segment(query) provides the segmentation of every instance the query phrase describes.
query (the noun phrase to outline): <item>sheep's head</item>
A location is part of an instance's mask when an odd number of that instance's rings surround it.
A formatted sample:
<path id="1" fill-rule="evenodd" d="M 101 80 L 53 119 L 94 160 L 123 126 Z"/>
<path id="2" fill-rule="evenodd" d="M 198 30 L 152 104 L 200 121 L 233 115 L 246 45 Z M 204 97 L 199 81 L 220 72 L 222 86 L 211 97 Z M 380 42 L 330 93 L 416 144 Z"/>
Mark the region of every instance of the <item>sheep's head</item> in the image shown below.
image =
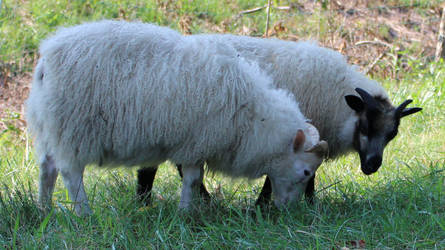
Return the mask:
<path id="1" fill-rule="evenodd" d="M 423 109 L 418 107 L 410 108 L 405 108 L 413 100 L 406 100 L 401 105 L 396 108 L 391 105 L 388 101 L 374 97 L 364 90 L 359 88 L 354 89 L 361 96 L 349 95 L 345 96 L 347 105 L 355 111 L 359 118 L 356 124 L 353 139 L 353 147 L 358 151 L 360 158 L 362 171 L 367 175 L 374 173 L 378 170 L 381 165 L 384 148 L 397 134 L 401 118 L 419 111 Z"/>
<path id="2" fill-rule="evenodd" d="M 319 135 L 317 129 L 308 122 L 305 129 L 299 129 L 293 139 L 292 145 L 290 145 L 290 156 L 287 160 L 286 165 L 288 166 L 284 172 L 281 172 L 279 176 L 275 175 L 269 175 L 272 183 L 272 189 L 274 196 L 274 201 L 276 206 L 280 207 L 285 204 L 293 201 L 299 198 L 304 191 L 308 182 L 320 165 L 327 154 L 328 148 L 328 144 L 324 141 L 320 141 Z"/>

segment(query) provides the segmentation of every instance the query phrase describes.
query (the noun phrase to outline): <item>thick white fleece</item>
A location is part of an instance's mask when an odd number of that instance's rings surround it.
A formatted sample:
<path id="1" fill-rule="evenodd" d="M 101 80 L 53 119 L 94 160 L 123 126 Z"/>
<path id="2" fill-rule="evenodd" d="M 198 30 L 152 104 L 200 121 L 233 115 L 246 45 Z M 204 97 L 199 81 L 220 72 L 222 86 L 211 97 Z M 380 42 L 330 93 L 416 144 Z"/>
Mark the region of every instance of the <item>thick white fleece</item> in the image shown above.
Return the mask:
<path id="1" fill-rule="evenodd" d="M 33 85 L 27 104 L 27 119 L 30 131 L 35 137 L 35 144 L 39 155 L 51 155 L 57 163 L 60 159 L 68 163 L 57 167 L 82 166 L 92 163 L 108 165 L 155 165 L 168 159 L 183 164 L 194 164 L 208 159 L 210 168 L 235 176 L 257 177 L 269 171 L 267 163 L 275 157 L 286 153 L 298 129 L 305 129 L 305 119 L 300 111 L 294 97 L 286 91 L 275 88 L 268 77 L 260 71 L 258 67 L 243 60 L 233 48 L 223 42 L 202 39 L 198 36 L 182 36 L 175 31 L 149 24 L 112 21 L 102 21 L 61 29 L 42 43 L 40 50 L 41 58 L 36 68 Z"/>

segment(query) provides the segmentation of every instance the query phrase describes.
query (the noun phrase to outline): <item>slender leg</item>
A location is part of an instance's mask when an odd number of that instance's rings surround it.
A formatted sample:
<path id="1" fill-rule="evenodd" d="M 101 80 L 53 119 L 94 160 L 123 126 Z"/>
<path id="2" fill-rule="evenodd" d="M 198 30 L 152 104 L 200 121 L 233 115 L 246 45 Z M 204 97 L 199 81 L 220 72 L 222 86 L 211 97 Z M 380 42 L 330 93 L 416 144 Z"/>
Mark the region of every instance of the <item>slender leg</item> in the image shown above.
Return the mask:
<path id="1" fill-rule="evenodd" d="M 203 169 L 200 165 L 195 166 L 191 165 L 192 166 L 184 166 L 182 167 L 183 177 L 183 183 L 181 195 L 181 198 L 179 206 L 180 209 L 189 210 L 193 199 L 193 197 L 202 182 L 203 174 Z"/>
<path id="2" fill-rule="evenodd" d="M 315 187 L 315 173 L 314 175 L 308 182 L 305 191 L 305 195 L 309 203 L 313 204 L 314 199 Z"/>
<path id="3" fill-rule="evenodd" d="M 201 196 L 204 200 L 210 201 L 210 195 L 202 181 L 201 180 L 200 188 L 199 192 Z M 182 179 L 183 177 L 182 168 L 181 164 L 177 164 L 176 166 L 181 177 Z M 200 167 L 203 168 L 203 167 L 204 166 Z"/>
<path id="4" fill-rule="evenodd" d="M 264 185 L 260 194 L 255 204 L 261 207 L 267 204 L 271 201 L 272 187 L 271 181 L 269 177 L 266 177 L 266 179 Z"/>
<path id="5" fill-rule="evenodd" d="M 69 165 L 67 166 L 61 166 L 60 170 L 65 186 L 68 190 L 69 195 L 74 204 L 74 208 L 77 215 L 81 216 L 82 215 L 86 215 L 93 214 L 88 204 L 88 199 L 85 190 L 84 191 L 83 176 L 84 166 L 74 165 Z"/>
<path id="6" fill-rule="evenodd" d="M 157 167 L 146 167 L 138 170 L 138 174 L 137 177 L 138 181 L 137 190 L 137 195 L 139 196 L 140 200 L 144 202 L 146 206 L 147 205 L 151 204 L 151 193 L 154 180 L 157 171 Z"/>
<path id="7" fill-rule="evenodd" d="M 40 203 L 43 208 L 50 208 L 52 201 L 52 196 L 54 188 L 58 175 L 58 171 L 54 162 L 51 156 L 45 155 L 41 161 L 39 179 L 40 177 L 39 190 L 39 199 Z"/>

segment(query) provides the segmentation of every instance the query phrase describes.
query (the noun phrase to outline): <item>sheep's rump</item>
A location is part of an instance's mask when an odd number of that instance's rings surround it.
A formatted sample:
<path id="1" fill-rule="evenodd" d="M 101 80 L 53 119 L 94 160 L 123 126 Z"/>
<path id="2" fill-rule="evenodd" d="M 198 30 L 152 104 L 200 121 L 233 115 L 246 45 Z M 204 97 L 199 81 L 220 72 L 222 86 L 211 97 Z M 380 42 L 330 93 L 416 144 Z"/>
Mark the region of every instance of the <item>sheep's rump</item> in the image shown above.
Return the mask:
<path id="1" fill-rule="evenodd" d="M 107 21 L 103 21 L 62 29 L 42 43 L 40 50 L 41 58 L 36 68 L 33 86 L 27 105 L 27 117 L 30 131 L 36 138 L 35 142 L 38 153 L 53 155 L 56 159 L 81 164 L 93 163 L 134 165 L 143 163 L 156 164 L 167 159 L 186 164 L 193 164 L 197 159 L 204 160 L 239 144 L 240 136 L 248 129 L 255 113 L 251 106 L 265 89 L 271 88 L 268 78 L 260 75 L 259 71 L 241 60 L 231 47 L 182 36 L 170 29 L 148 24 Z M 291 104 L 293 100 L 285 93 L 274 93 Z"/>

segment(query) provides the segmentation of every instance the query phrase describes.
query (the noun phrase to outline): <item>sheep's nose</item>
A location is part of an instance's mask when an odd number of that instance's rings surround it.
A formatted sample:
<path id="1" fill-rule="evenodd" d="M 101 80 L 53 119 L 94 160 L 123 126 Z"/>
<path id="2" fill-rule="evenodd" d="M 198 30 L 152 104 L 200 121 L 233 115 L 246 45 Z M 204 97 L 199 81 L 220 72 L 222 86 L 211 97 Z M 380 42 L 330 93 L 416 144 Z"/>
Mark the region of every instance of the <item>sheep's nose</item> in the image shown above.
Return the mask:
<path id="1" fill-rule="evenodd" d="M 367 164 L 374 172 L 379 168 L 382 163 L 382 157 L 379 155 L 374 155 L 367 160 Z"/>
<path id="2" fill-rule="evenodd" d="M 308 170 L 304 170 L 304 175 L 306 176 L 310 176 L 310 171 Z"/>

